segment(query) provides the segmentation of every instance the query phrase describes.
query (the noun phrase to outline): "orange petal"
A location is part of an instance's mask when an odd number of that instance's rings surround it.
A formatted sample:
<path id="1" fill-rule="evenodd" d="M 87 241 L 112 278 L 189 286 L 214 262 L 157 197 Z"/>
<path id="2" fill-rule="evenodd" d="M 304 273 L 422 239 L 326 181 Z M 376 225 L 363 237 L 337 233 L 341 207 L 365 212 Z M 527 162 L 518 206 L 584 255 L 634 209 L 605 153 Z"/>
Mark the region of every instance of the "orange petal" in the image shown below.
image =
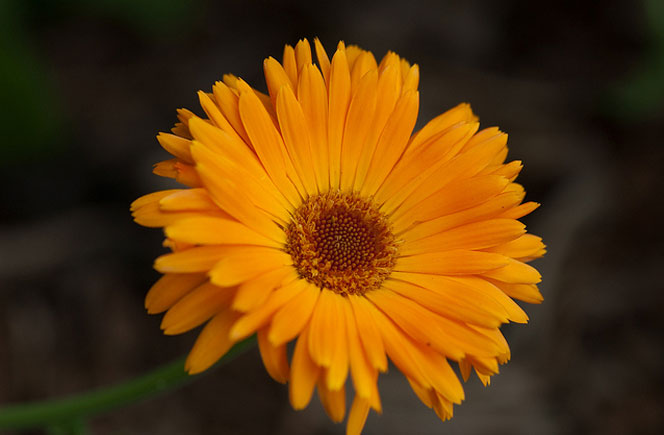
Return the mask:
<path id="1" fill-rule="evenodd" d="M 304 113 L 291 88 L 286 86 L 282 86 L 278 93 L 276 101 L 276 109 L 282 136 L 290 157 L 297 172 L 300 176 L 306 192 L 310 195 L 317 193 L 316 175 L 313 167 L 311 163 L 313 158 L 311 152 L 311 140 Z"/>
<path id="2" fill-rule="evenodd" d="M 517 259 L 524 258 L 530 258 L 537 255 L 541 256 L 545 250 L 545 246 L 540 237 L 530 234 L 525 234 L 518 238 L 486 249 L 484 251 L 497 253 Z"/>
<path id="3" fill-rule="evenodd" d="M 525 225 L 516 220 L 504 219 L 492 219 L 468 224 L 410 243 L 406 242 L 399 251 L 401 255 L 410 255 L 423 253 L 459 249 L 474 250 L 485 249 L 489 252 L 496 252 L 487 248 L 513 241 L 525 233 Z"/>
<path id="4" fill-rule="evenodd" d="M 519 323 L 528 323 L 528 316 L 518 305 L 497 287 L 481 277 L 468 277 L 451 277 L 450 279 L 461 283 L 483 294 L 499 303 L 504 308 L 508 315 L 509 320 Z"/>
<path id="5" fill-rule="evenodd" d="M 350 72 L 345 52 L 344 42 L 340 42 L 337 50 L 333 57 L 330 68 L 330 74 L 328 86 L 329 105 L 328 134 L 330 187 L 334 189 L 338 189 L 340 178 L 341 148 L 342 141 L 345 125 L 346 115 L 348 110 L 351 94 Z"/>
<path id="6" fill-rule="evenodd" d="M 291 257 L 283 251 L 271 248 L 255 246 L 229 246 L 228 250 L 225 254 L 211 269 L 209 273 L 210 279 L 213 283 L 222 286 L 231 286 L 240 284 L 245 281 L 266 272 L 284 267 L 289 267 L 291 261 Z"/>
<path id="7" fill-rule="evenodd" d="M 348 299 L 351 304 L 358 331 L 362 331 L 359 336 L 368 359 L 371 363 L 373 367 L 382 372 L 387 371 L 387 360 L 384 346 L 380 331 L 373 317 L 372 313 L 376 309 L 364 296 L 349 295 Z"/>
<path id="8" fill-rule="evenodd" d="M 430 384 L 425 375 L 420 367 L 416 357 L 417 350 L 411 340 L 399 329 L 395 325 L 392 321 L 380 311 L 376 309 L 372 314 L 379 328 L 386 351 L 394 365 L 407 377 L 412 379 L 423 386 L 428 388 Z"/>
<path id="9" fill-rule="evenodd" d="M 414 222 L 422 222 L 430 220 L 476 206 L 503 192 L 510 181 L 500 176 L 488 175 L 490 176 L 480 176 L 456 182 L 449 184 L 432 195 L 418 203 L 414 203 L 408 198 L 393 214 L 395 228 L 399 231 L 406 228 Z"/>
<path id="10" fill-rule="evenodd" d="M 130 210 L 134 211 L 148 205 L 152 205 L 158 203 L 163 198 L 167 197 L 172 194 L 182 191 L 186 189 L 173 189 L 169 190 L 166 190 L 154 192 L 144 195 L 133 201 L 130 206 Z"/>
<path id="11" fill-rule="evenodd" d="M 294 269 L 286 267 L 276 269 L 262 274 L 252 279 L 247 280 L 239 286 L 233 302 L 233 309 L 237 311 L 246 312 L 251 310 L 262 304 L 273 291 L 282 286 L 282 284 L 297 279 L 297 275 Z"/>
<path id="12" fill-rule="evenodd" d="M 206 246 L 202 247 L 197 247 L 160 256 L 155 261 L 154 268 L 160 272 L 165 273 L 184 273 L 207 272 L 229 252 L 234 247 L 222 246 Z"/>
<path id="13" fill-rule="evenodd" d="M 278 289 L 272 292 L 265 303 L 241 317 L 234 325 L 230 332 L 231 339 L 239 340 L 250 335 L 269 322 L 274 313 L 294 297 L 304 290 L 306 281 L 299 279 L 295 279 L 294 281 L 286 282 Z"/>
<path id="14" fill-rule="evenodd" d="M 458 250 L 420 254 L 399 258 L 394 268 L 395 271 L 425 273 L 441 275 L 459 275 L 483 273 L 498 269 L 504 267 L 509 264 L 512 260 L 507 257 L 497 254 L 476 251 Z"/>
<path id="15" fill-rule="evenodd" d="M 298 70 L 296 58 L 295 51 L 291 45 L 285 45 L 283 54 L 282 63 L 291 83 L 293 86 L 297 83 L 298 75 Z"/>
<path id="16" fill-rule="evenodd" d="M 488 281 L 492 283 L 499 288 L 510 297 L 530 303 L 537 304 L 541 303 L 544 299 L 535 284 L 511 284 L 488 279 Z"/>
<path id="17" fill-rule="evenodd" d="M 163 211 L 220 211 L 219 207 L 214 202 L 210 197 L 206 189 L 202 188 L 193 188 L 175 191 L 171 194 L 159 200 L 159 208 Z"/>
<path id="18" fill-rule="evenodd" d="M 348 338 L 349 358 L 352 379 L 357 396 L 368 401 L 371 397 L 376 385 L 377 375 L 376 369 L 370 364 L 366 357 L 360 341 L 354 314 L 350 302 L 344 300 L 343 306 L 344 316 Z"/>
<path id="19" fill-rule="evenodd" d="M 329 77 L 330 63 L 329 58 L 323 46 L 318 38 L 314 38 L 315 49 L 319 66 L 325 80 L 327 82 L 329 81 Z"/>
<path id="20" fill-rule="evenodd" d="M 495 280 L 513 284 L 535 284 L 541 282 L 541 276 L 535 268 L 524 263 L 510 258 L 508 264 L 500 268 L 483 272 L 483 275 L 487 277 Z"/>
<path id="21" fill-rule="evenodd" d="M 309 347 L 309 352 L 314 362 L 327 368 L 326 375 L 326 384 L 329 389 L 336 390 L 344 384 L 348 371 L 348 347 L 345 329 L 345 322 L 343 316 L 343 297 L 331 291 L 321 291 L 320 295 L 310 322 Z"/>
<path id="22" fill-rule="evenodd" d="M 185 370 L 190 374 L 196 374 L 205 370 L 211 366 L 217 361 L 230 349 L 234 342 L 229 339 L 228 333 L 232 324 L 237 318 L 238 314 L 230 310 L 225 310 L 213 317 L 201 331 L 196 341 L 185 362 Z"/>
<path id="23" fill-rule="evenodd" d="M 308 345 L 308 334 L 309 329 L 306 325 L 303 331 L 298 339 L 294 350 L 291 367 L 291 380 L 289 384 L 289 397 L 291 405 L 296 410 L 304 409 L 309 403 L 320 372 L 319 366 L 314 363 L 309 354 Z"/>
<path id="24" fill-rule="evenodd" d="M 291 88 L 293 85 L 291 78 L 284 68 L 276 59 L 269 57 L 263 62 L 265 76 L 269 94 L 270 94 L 272 105 L 276 107 L 277 95 L 281 88 L 285 86 Z M 294 60 L 294 52 L 293 55 L 293 62 Z M 298 74 L 294 72 L 296 76 Z"/>
<path id="25" fill-rule="evenodd" d="M 329 190 L 329 167 L 328 158 L 329 154 L 327 141 L 328 105 L 327 91 L 324 80 L 318 68 L 312 65 L 307 65 L 301 71 L 298 86 L 298 99 L 305 117 L 311 142 L 312 166 L 314 170 L 319 191 L 323 192 Z"/>
<path id="26" fill-rule="evenodd" d="M 213 94 L 217 104 L 225 117 L 232 126 L 237 134 L 248 147 L 250 142 L 241 120 L 238 105 L 239 98 L 226 84 L 218 80 L 213 87 Z"/>
<path id="27" fill-rule="evenodd" d="M 453 179 L 453 173 L 463 173 L 463 168 L 459 171 L 452 171 L 453 167 L 458 167 L 457 159 L 449 160 L 472 136 L 478 129 L 480 123 L 474 122 L 459 123 L 445 130 L 420 147 L 418 151 L 402 157 L 388 176 L 376 195 L 376 202 L 385 204 L 381 207 L 386 213 L 390 213 L 407 199 L 415 203 L 411 196 L 420 201 L 444 186 Z M 474 160 L 466 159 L 471 162 L 465 166 L 478 163 Z M 467 171 L 466 178 L 475 174 Z"/>
<path id="28" fill-rule="evenodd" d="M 289 367 L 286 352 L 286 348 L 285 344 L 275 346 L 268 339 L 267 327 L 261 329 L 257 331 L 258 343 L 260 352 L 263 363 L 269 375 L 275 380 L 280 383 L 285 383 L 288 381 L 289 373 Z"/>
<path id="29" fill-rule="evenodd" d="M 449 303 L 450 307 L 482 313 L 493 317 L 500 320 L 500 322 L 507 322 L 509 316 L 507 311 L 503 305 L 491 295 L 481 291 L 462 279 L 455 279 L 452 277 L 428 274 L 393 272 L 392 277 L 396 280 L 404 281 L 429 290 L 440 296 Z M 389 282 L 390 287 L 399 288 L 400 292 L 406 290 Z"/>
<path id="30" fill-rule="evenodd" d="M 243 140 L 237 133 L 230 123 L 222 113 L 219 108 L 212 99 L 211 96 L 204 92 L 199 91 L 198 95 L 201 106 L 203 108 L 212 124 L 214 125 L 236 140 L 243 141 Z M 190 129 L 191 127 L 191 119 L 190 121 Z M 196 137 L 195 133 L 193 137 Z"/>
<path id="31" fill-rule="evenodd" d="M 157 139 L 162 147 L 171 154 L 186 163 L 193 164 L 193 161 L 190 150 L 191 141 L 189 140 L 173 134 L 163 133 L 158 134 Z"/>
<path id="32" fill-rule="evenodd" d="M 425 307 L 443 316 L 465 323 L 472 323 L 489 327 L 498 327 L 503 323 L 507 322 L 507 317 L 502 307 L 497 306 L 498 312 L 486 310 L 481 304 L 476 304 L 468 303 L 453 296 L 450 296 L 442 292 L 435 292 L 425 288 L 406 282 L 393 279 L 385 281 L 384 287 L 412 300 Z"/>
<path id="33" fill-rule="evenodd" d="M 295 47 L 295 56 L 297 68 L 297 72 L 299 73 L 305 65 L 313 64 L 311 48 L 310 44 L 306 38 L 303 39 L 299 40 Z"/>
<path id="34" fill-rule="evenodd" d="M 239 218 L 252 222 L 247 216 L 239 214 L 237 212 L 251 213 L 262 217 L 268 214 L 267 218 L 275 217 L 285 224 L 289 219 L 288 210 L 290 206 L 262 171 L 249 172 L 247 166 L 218 153 L 199 142 L 194 140 L 192 148 L 192 153 L 197 162 L 197 171 L 208 189 L 211 197 L 227 211 L 237 214 Z M 236 205 L 236 201 L 243 201 L 247 206 Z M 221 189 L 220 193 L 217 189 Z"/>
<path id="35" fill-rule="evenodd" d="M 402 235 L 410 242 L 462 225 L 494 217 L 503 210 L 513 207 L 521 201 L 520 197 L 517 193 L 511 192 L 506 192 L 498 195 L 482 203 L 470 208 L 425 222 L 415 224 L 404 230 Z"/>
<path id="36" fill-rule="evenodd" d="M 147 294 L 145 300 L 145 307 L 150 314 L 156 314 L 165 311 L 171 307 L 184 296 L 207 279 L 206 275 L 201 273 L 196 273 L 192 274 L 165 274 L 153 285 Z"/>
<path id="37" fill-rule="evenodd" d="M 467 353 L 490 356 L 497 354 L 498 348 L 493 342 L 466 325 L 435 314 L 414 302 L 386 289 L 379 291 L 369 292 L 367 297 L 383 312 L 416 341 L 432 348 L 455 360 L 462 358 Z"/>
<path id="38" fill-rule="evenodd" d="M 309 321 L 319 296 L 322 291 L 313 284 L 307 283 L 304 290 L 292 299 L 286 304 L 273 316 L 268 337 L 271 344 L 278 346 L 290 341 L 298 335 Z"/>
<path id="39" fill-rule="evenodd" d="M 373 195 L 380 186 L 402 154 L 407 145 L 418 114 L 419 94 L 415 91 L 409 91 L 401 96 L 388 120 L 377 144 L 368 172 L 366 179 L 361 191 L 365 195 Z"/>
<path id="40" fill-rule="evenodd" d="M 304 191 L 290 162 L 285 155 L 286 151 L 281 137 L 268 113 L 256 95 L 252 92 L 241 92 L 239 100 L 239 110 L 245 128 L 255 150 L 270 177 L 276 186 L 292 204 L 298 204 L 300 200 L 300 193 Z"/>
<path id="41" fill-rule="evenodd" d="M 398 68 L 393 65 L 388 65 L 385 69 L 381 69 L 377 86 L 375 112 L 372 123 L 360 152 L 358 160 L 354 184 L 354 190 L 359 191 L 364 184 L 374 153 L 377 143 L 392 112 L 401 94 L 402 81 Z"/>
<path id="42" fill-rule="evenodd" d="M 325 384 L 325 383 L 319 380 L 318 385 L 318 393 L 322 404 L 328 416 L 333 422 L 338 423 L 343 420 L 345 413 L 345 387 L 342 386 L 339 390 L 329 390 Z"/>
<path id="43" fill-rule="evenodd" d="M 476 119 L 472 112 L 470 105 L 467 103 L 463 103 L 445 112 L 431 120 L 421 129 L 413 135 L 405 155 L 407 155 L 417 150 L 424 143 L 441 132 L 458 123 L 472 121 Z"/>
<path id="44" fill-rule="evenodd" d="M 280 248 L 284 245 L 274 241 L 257 233 L 243 224 L 232 220 L 201 216 L 183 219 L 179 220 L 165 228 L 166 236 L 172 239 L 188 243 L 203 245 L 235 245 L 237 244 L 263 246 L 275 248 Z"/>
<path id="45" fill-rule="evenodd" d="M 369 413 L 369 403 L 367 399 L 356 396 L 351 406 L 349 413 L 346 430 L 346 435 L 360 435 L 361 433 Z"/>
<path id="46" fill-rule="evenodd" d="M 350 103 L 346 120 L 341 153 L 341 182 L 340 187 L 342 191 L 347 191 L 352 189 L 358 162 L 367 137 L 372 127 L 372 123 L 376 106 L 377 95 L 378 75 L 377 71 L 373 69 L 365 75 L 357 85 L 358 88 L 353 97 Z"/>
<path id="47" fill-rule="evenodd" d="M 206 321 L 229 305 L 234 293 L 234 289 L 230 288 L 221 288 L 208 282 L 201 285 L 185 296 L 166 312 L 161 323 L 161 327 L 166 335 L 173 335 L 182 333 L 194 328 Z"/>

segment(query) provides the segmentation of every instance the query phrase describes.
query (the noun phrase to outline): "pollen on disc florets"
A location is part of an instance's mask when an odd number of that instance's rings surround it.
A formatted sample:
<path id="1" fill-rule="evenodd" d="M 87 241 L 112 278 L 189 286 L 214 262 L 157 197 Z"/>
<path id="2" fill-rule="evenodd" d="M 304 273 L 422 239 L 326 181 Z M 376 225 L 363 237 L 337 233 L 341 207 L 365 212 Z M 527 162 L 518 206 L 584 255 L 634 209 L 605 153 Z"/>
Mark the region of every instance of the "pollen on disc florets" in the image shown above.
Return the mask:
<path id="1" fill-rule="evenodd" d="M 397 241 L 391 230 L 387 217 L 369 200 L 358 195 L 338 192 L 328 192 L 309 197 L 293 214 L 292 221 L 285 230 L 287 237 L 286 250 L 292 257 L 294 266 L 300 276 L 321 288 L 328 289 L 340 294 L 363 294 L 367 291 L 378 288 L 391 272 L 397 258 Z"/>

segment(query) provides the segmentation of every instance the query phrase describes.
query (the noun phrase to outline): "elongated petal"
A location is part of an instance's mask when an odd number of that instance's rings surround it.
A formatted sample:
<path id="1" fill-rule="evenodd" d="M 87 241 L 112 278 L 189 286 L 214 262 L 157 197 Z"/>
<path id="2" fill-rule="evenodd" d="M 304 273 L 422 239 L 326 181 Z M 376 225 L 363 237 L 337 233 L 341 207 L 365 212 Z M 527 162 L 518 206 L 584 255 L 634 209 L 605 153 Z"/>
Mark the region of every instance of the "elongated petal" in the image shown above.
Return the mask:
<path id="1" fill-rule="evenodd" d="M 194 217 L 180 220 L 165 228 L 166 235 L 170 238 L 188 243 L 205 245 L 226 244 L 234 244 L 265 246 L 276 248 L 283 246 L 281 244 L 262 236 L 239 222 L 223 219 L 208 217 Z"/>
<path id="2" fill-rule="evenodd" d="M 397 293 L 412 300 L 425 307 L 443 316 L 455 319 L 461 322 L 477 324 L 490 327 L 498 327 L 507 321 L 507 316 L 502 307 L 497 307 L 493 310 L 489 310 L 479 304 L 475 305 L 453 295 L 443 292 L 436 292 L 404 281 L 388 280 L 383 286 Z"/>
<path id="3" fill-rule="evenodd" d="M 272 105 L 276 108 L 277 97 L 278 93 L 282 87 L 292 88 L 293 84 L 292 79 L 286 71 L 278 61 L 271 57 L 264 60 L 264 70 L 269 93 L 272 101 Z M 297 76 L 297 72 L 293 71 L 291 74 Z M 293 52 L 293 61 L 295 60 Z"/>
<path id="4" fill-rule="evenodd" d="M 193 161 L 190 150 L 191 141 L 173 134 L 161 133 L 156 137 L 163 148 L 174 156 L 183 161 L 192 165 Z"/>
<path id="5" fill-rule="evenodd" d="M 291 88 L 287 86 L 282 86 L 278 93 L 276 106 L 277 114 L 284 142 L 295 169 L 300 176 L 305 189 L 309 195 L 314 194 L 318 191 L 315 171 L 311 164 L 313 157 L 311 153 L 311 140 L 304 113 Z"/>
<path id="6" fill-rule="evenodd" d="M 187 273 L 206 272 L 226 255 L 231 248 L 223 246 L 206 246 L 204 247 L 197 247 L 169 254 L 163 255 L 157 258 L 154 265 L 155 269 L 163 273 Z"/>
<path id="7" fill-rule="evenodd" d="M 291 262 L 290 256 L 282 251 L 270 248 L 261 247 L 240 246 L 236 247 L 230 247 L 223 257 L 210 269 L 209 275 L 212 282 L 221 286 L 231 286 L 240 284 L 245 281 L 266 272 L 280 268 L 289 266 Z"/>
<path id="8" fill-rule="evenodd" d="M 233 303 L 233 309 L 242 312 L 247 312 L 261 305 L 273 291 L 281 287 L 282 283 L 293 281 L 298 278 L 294 269 L 287 267 L 283 267 L 267 272 L 245 281 L 238 288 Z"/>
<path id="9" fill-rule="evenodd" d="M 304 280 L 295 280 L 284 284 L 278 289 L 271 293 L 271 294 L 264 304 L 244 315 L 235 323 L 230 332 L 231 339 L 239 340 L 250 335 L 270 321 L 274 313 L 294 297 L 304 290 L 305 284 Z"/>
<path id="10" fill-rule="evenodd" d="M 494 219 L 469 224 L 430 236 L 412 243 L 406 242 L 400 250 L 400 255 L 411 255 L 429 252 L 460 249 L 476 250 L 489 248 L 512 241 L 525 233 L 525 225 L 516 220 L 502 219 Z M 491 253 L 496 251 L 487 250 Z"/>
<path id="11" fill-rule="evenodd" d="M 238 96 L 224 83 L 218 80 L 213 87 L 213 93 L 215 100 L 221 111 L 242 141 L 246 143 L 248 148 L 250 145 L 250 141 L 242 123 L 238 106 Z"/>
<path id="12" fill-rule="evenodd" d="M 341 157 L 341 147 L 347 113 L 351 95 L 351 91 L 350 72 L 345 53 L 345 46 L 341 42 L 338 49 L 333 57 L 330 68 L 329 93 L 328 143 L 329 149 L 329 161 L 330 187 L 334 189 L 339 188 Z"/>
<path id="13" fill-rule="evenodd" d="M 393 279 L 400 280 L 430 290 L 449 302 L 450 309 L 455 308 L 485 313 L 503 322 L 507 321 L 509 317 L 509 313 L 501 302 L 497 300 L 493 290 L 487 291 L 485 287 L 483 292 L 476 284 L 476 282 L 467 281 L 464 277 L 455 280 L 453 277 L 419 273 L 411 273 L 393 272 Z M 388 285 L 398 290 L 401 293 L 409 290 L 399 286 L 389 283 Z"/>
<path id="14" fill-rule="evenodd" d="M 382 372 L 387 371 L 387 360 L 384 346 L 378 326 L 374 318 L 375 307 L 363 297 L 353 295 L 349 295 L 348 299 L 351 304 L 358 331 L 362 331 L 359 336 L 368 359 L 374 368 Z"/>
<path id="15" fill-rule="evenodd" d="M 505 267 L 510 263 L 510 259 L 501 255 L 476 251 L 460 250 L 454 250 L 450 251 L 420 254 L 399 258 L 395 267 L 395 271 L 425 273 L 443 275 L 459 275 L 484 273 Z"/>
<path id="16" fill-rule="evenodd" d="M 320 367 L 313 362 L 310 356 L 308 348 L 308 326 L 306 326 L 296 342 L 291 365 L 291 380 L 289 386 L 289 397 L 292 407 L 297 410 L 305 408 L 310 401 L 317 381 L 320 373 Z"/>
<path id="17" fill-rule="evenodd" d="M 397 229 L 406 228 L 412 223 L 423 222 L 476 206 L 503 192 L 509 183 L 508 179 L 498 176 L 482 176 L 447 185 L 432 195 L 416 204 L 412 204 L 410 200 L 404 202 L 394 214 L 394 224 Z"/>
<path id="18" fill-rule="evenodd" d="M 197 339 L 185 362 L 185 370 L 190 374 L 196 374 L 205 371 L 223 356 L 231 347 L 235 343 L 229 338 L 228 333 L 232 324 L 237 318 L 238 314 L 230 310 L 224 310 L 211 319 L 202 330 Z"/>
<path id="19" fill-rule="evenodd" d="M 378 306 L 377 307 L 391 318 L 401 328 L 415 340 L 423 345 L 430 346 L 434 349 L 453 359 L 457 360 L 461 358 L 467 353 L 490 356 L 495 354 L 497 347 L 484 337 L 464 325 L 435 314 L 412 301 L 387 290 L 374 292 L 367 297 Z"/>
<path id="20" fill-rule="evenodd" d="M 268 337 L 270 342 L 275 346 L 281 345 L 291 340 L 297 336 L 308 322 L 321 292 L 322 291 L 312 284 L 307 283 L 304 290 L 285 305 L 274 315 L 271 324 Z"/>
<path id="21" fill-rule="evenodd" d="M 289 367 L 287 359 L 285 344 L 277 345 L 272 344 L 268 338 L 267 328 L 262 328 L 257 333 L 259 348 L 262 360 L 267 371 L 273 379 L 280 383 L 285 383 L 288 381 L 289 373 Z"/>
<path id="22" fill-rule="evenodd" d="M 482 221 L 484 219 L 496 216 L 500 211 L 509 209 L 519 204 L 521 200 L 519 194 L 512 192 L 505 192 L 473 207 L 425 222 L 417 223 L 405 229 L 402 233 L 405 239 L 412 243 L 414 241 L 465 224 Z"/>
<path id="23" fill-rule="evenodd" d="M 163 211 L 212 211 L 219 210 L 218 206 L 213 201 L 206 190 L 202 188 L 195 188 L 191 189 L 185 189 L 173 192 L 159 200 L 159 208 Z"/>
<path id="24" fill-rule="evenodd" d="M 380 70 L 376 93 L 376 99 L 375 112 L 370 130 L 366 136 L 358 161 L 354 183 L 354 190 L 359 191 L 364 184 L 375 150 L 377 143 L 394 108 L 401 95 L 402 83 L 401 77 L 398 68 L 394 65 L 387 65 L 385 68 Z"/>
<path id="25" fill-rule="evenodd" d="M 305 65 L 309 65 L 313 62 L 311 48 L 310 44 L 306 38 L 298 41 L 295 47 L 295 57 L 297 69 L 298 74 L 302 70 Z"/>
<path id="26" fill-rule="evenodd" d="M 358 330 L 353 311 L 350 302 L 346 301 L 342 304 L 348 338 L 349 358 L 350 368 L 354 386 L 357 396 L 369 401 L 375 388 L 377 376 L 377 371 L 368 361 L 359 338 L 360 331 Z"/>
<path id="27" fill-rule="evenodd" d="M 419 94 L 415 91 L 409 91 L 401 96 L 388 120 L 379 140 L 367 174 L 366 180 L 360 191 L 366 195 L 371 195 L 375 193 L 400 157 L 408 144 L 408 140 L 416 121 L 418 111 L 419 99 Z"/>
<path id="28" fill-rule="evenodd" d="M 350 409 L 347 423 L 346 434 L 349 435 L 360 435 L 368 416 L 370 406 L 368 400 L 360 397 L 356 396 L 352 404 Z"/>
<path id="29" fill-rule="evenodd" d="M 302 69 L 298 86 L 298 97 L 307 125 L 307 131 L 311 134 L 310 143 L 313 169 L 315 173 L 318 189 L 321 193 L 329 189 L 329 156 L 327 130 L 328 120 L 328 98 L 324 80 L 319 69 L 312 65 L 307 65 Z"/>
<path id="30" fill-rule="evenodd" d="M 322 291 L 310 322 L 309 351 L 312 358 L 316 363 L 327 368 L 326 383 L 330 389 L 338 389 L 344 383 L 348 370 L 348 351 L 342 307 L 342 297 L 330 291 Z"/>
<path id="31" fill-rule="evenodd" d="M 161 326 L 165 334 L 170 335 L 180 334 L 196 327 L 206 321 L 229 305 L 235 289 L 221 288 L 210 283 L 204 283 L 189 293 L 168 310 L 162 321 Z"/>
<path id="32" fill-rule="evenodd" d="M 544 254 L 545 248 L 541 238 L 531 234 L 525 234 L 518 238 L 496 246 L 489 247 L 484 251 L 498 253 L 517 259 L 538 257 Z"/>
<path id="33" fill-rule="evenodd" d="M 184 296 L 207 279 L 206 275 L 201 273 L 192 273 L 190 274 L 166 274 L 159 279 L 151 288 L 145 298 L 145 307 L 150 314 L 161 313 L 171 307 Z"/>
<path id="34" fill-rule="evenodd" d="M 492 270 L 489 270 L 483 273 L 487 277 L 495 280 L 513 284 L 535 284 L 541 282 L 541 276 L 537 270 L 531 266 L 516 260 L 509 259 L 509 263 L 503 267 Z"/>
<path id="35" fill-rule="evenodd" d="M 378 82 L 378 72 L 374 69 L 364 75 L 357 85 L 358 88 L 351 100 L 346 120 L 341 152 L 342 157 L 341 162 L 341 178 L 340 187 L 342 191 L 347 191 L 351 189 L 355 178 L 358 161 L 362 152 L 363 147 L 371 129 L 375 111 L 377 98 L 376 93 Z"/>
<path id="36" fill-rule="evenodd" d="M 192 153 L 197 162 L 197 171 L 212 196 L 213 200 L 237 219 L 253 225 L 269 225 L 261 223 L 275 217 L 286 223 L 288 218 L 287 211 L 288 207 L 283 201 L 280 194 L 260 171 L 251 172 L 244 166 L 215 152 L 211 149 L 194 140 L 192 148 Z M 252 200 L 244 201 L 244 205 L 238 205 L 239 196 L 242 191 L 249 193 Z"/>
<path id="37" fill-rule="evenodd" d="M 322 404 L 328 416 L 333 422 L 338 423 L 342 421 L 345 415 L 346 408 L 345 401 L 345 386 L 338 390 L 329 390 L 323 381 L 318 383 L 318 393 Z"/>
<path id="38" fill-rule="evenodd" d="M 298 204 L 300 195 L 298 191 L 299 181 L 290 162 L 286 160 L 284 144 L 269 115 L 256 95 L 252 92 L 241 92 L 239 102 L 240 114 L 245 128 L 253 146 L 256 151 L 268 174 L 276 186 L 292 204 Z"/>
<path id="39" fill-rule="evenodd" d="M 376 201 L 383 204 L 382 208 L 386 213 L 390 213 L 400 206 L 407 198 L 414 197 L 418 199 L 422 199 L 438 190 L 453 179 L 450 168 L 454 164 L 450 160 L 458 150 L 469 140 L 479 127 L 479 123 L 475 122 L 459 123 L 445 130 L 424 144 L 417 152 L 403 157 L 396 165 L 376 194 Z M 475 174 L 466 172 L 466 178 Z M 476 161 L 467 159 L 474 163 Z"/>
<path id="40" fill-rule="evenodd" d="M 198 93 L 201 106 L 204 110 L 209 118 L 215 126 L 222 130 L 227 134 L 237 140 L 242 140 L 230 123 L 226 118 L 212 99 L 211 96 L 201 91 Z"/>

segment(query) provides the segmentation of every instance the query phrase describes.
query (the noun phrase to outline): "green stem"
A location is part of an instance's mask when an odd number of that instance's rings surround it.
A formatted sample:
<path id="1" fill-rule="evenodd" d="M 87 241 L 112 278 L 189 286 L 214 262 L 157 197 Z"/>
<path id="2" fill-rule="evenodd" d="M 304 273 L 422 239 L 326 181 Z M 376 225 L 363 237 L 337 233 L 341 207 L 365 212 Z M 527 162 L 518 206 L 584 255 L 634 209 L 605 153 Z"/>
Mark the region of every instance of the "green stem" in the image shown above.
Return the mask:
<path id="1" fill-rule="evenodd" d="M 20 429 L 60 425 L 112 410 L 146 398 L 152 397 L 186 383 L 198 377 L 188 375 L 184 370 L 184 357 L 174 362 L 159 368 L 147 374 L 118 385 L 65 398 L 49 400 L 41 402 L 12 405 L 0 409 L 0 429 Z M 254 339 L 250 338 L 235 345 L 216 365 L 221 365 L 231 360 L 237 355 L 247 349 Z"/>

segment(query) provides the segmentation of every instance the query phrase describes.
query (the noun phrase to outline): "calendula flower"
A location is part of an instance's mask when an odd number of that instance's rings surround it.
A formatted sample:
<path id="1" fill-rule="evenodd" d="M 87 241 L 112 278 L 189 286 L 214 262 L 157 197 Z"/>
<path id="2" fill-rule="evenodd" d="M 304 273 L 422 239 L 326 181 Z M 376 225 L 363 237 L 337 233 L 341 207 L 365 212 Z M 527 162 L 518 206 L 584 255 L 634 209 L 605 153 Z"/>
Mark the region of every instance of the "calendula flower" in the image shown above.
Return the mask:
<path id="1" fill-rule="evenodd" d="M 546 252 L 541 238 L 528 234 L 518 219 L 536 209 L 536 202 L 523 203 L 525 190 L 514 181 L 522 167 L 518 160 L 505 164 L 507 136 L 496 128 L 479 129 L 478 120 L 466 103 L 441 114 L 412 135 L 418 112 L 418 68 L 390 52 L 378 63 L 370 52 L 340 43 L 331 61 L 319 41 L 315 40 L 316 66 L 309 43 L 303 39 L 295 47 L 285 46 L 282 64 L 270 57 L 263 62 L 269 96 L 258 91 L 239 78 L 227 75 L 213 86 L 212 93 L 198 92 L 205 118 L 183 109 L 178 111 L 179 123 L 168 133 L 157 135 L 159 142 L 175 158 L 156 164 L 154 172 L 185 184 L 186 188 L 156 192 L 135 200 L 131 208 L 138 224 L 164 228 L 169 253 L 156 259 L 155 268 L 164 275 L 147 294 L 146 306 L 149 313 L 165 313 L 162 324 L 165 334 L 181 334 L 205 323 L 186 361 L 186 370 L 195 374 L 209 368 L 236 342 L 256 333 L 264 366 L 275 380 L 289 384 L 290 403 L 297 410 L 307 406 L 316 388 L 327 413 L 335 423 L 344 420 L 347 377 L 351 378 L 355 395 L 347 421 L 347 433 L 360 433 L 370 409 L 382 412 L 376 378 L 388 368 L 388 358 L 405 375 L 417 396 L 444 421 L 452 416 L 452 406 L 464 400 L 463 386 L 449 363 L 456 362 L 465 381 L 473 368 L 484 384 L 511 355 L 499 326 L 505 322 L 527 323 L 528 317 L 512 298 L 539 304 L 539 272 L 525 263 Z M 296 340 L 289 364 L 286 344 Z"/>

